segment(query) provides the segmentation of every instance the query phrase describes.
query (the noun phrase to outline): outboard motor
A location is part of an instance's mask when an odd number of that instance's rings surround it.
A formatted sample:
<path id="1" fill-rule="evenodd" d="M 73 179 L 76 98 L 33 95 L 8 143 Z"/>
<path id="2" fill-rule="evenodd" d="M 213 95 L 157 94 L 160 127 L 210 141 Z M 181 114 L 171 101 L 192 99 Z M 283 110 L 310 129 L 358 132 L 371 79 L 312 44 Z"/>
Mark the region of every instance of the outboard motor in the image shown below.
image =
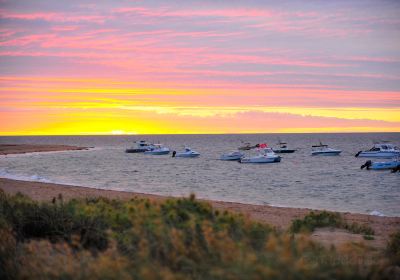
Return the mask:
<path id="1" fill-rule="evenodd" d="M 372 165 L 372 161 L 370 160 L 369 160 L 364 163 L 366 164 L 361 165 L 360 169 L 361 168 L 362 169 L 367 168 L 365 169 L 369 170 L 371 165 Z"/>
<path id="2" fill-rule="evenodd" d="M 173 151 L 172 153 L 172 157 L 175 157 L 176 155 L 176 151 Z"/>
<path id="3" fill-rule="evenodd" d="M 356 157 L 360 156 L 358 155 L 363 151 L 360 151 L 356 153 L 355 156 Z"/>
<path id="4" fill-rule="evenodd" d="M 391 170 L 391 174 L 392 173 L 400 172 L 400 163 L 399 165 Z"/>

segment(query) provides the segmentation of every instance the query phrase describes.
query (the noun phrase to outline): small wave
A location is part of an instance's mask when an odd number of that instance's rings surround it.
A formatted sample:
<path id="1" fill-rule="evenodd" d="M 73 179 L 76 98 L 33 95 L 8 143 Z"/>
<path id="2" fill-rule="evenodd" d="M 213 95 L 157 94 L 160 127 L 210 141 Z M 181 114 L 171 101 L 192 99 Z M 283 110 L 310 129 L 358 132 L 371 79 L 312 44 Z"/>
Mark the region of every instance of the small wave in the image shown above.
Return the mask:
<path id="1" fill-rule="evenodd" d="M 9 172 L 6 170 L 0 170 L 0 177 L 9 179 L 25 181 L 42 182 L 47 183 L 51 183 L 51 180 L 45 178 L 37 174 L 31 175 L 21 175 L 13 174 Z"/>
<path id="2" fill-rule="evenodd" d="M 382 216 L 380 217 L 386 216 L 384 214 L 376 210 L 374 210 L 370 212 L 369 215 L 378 216 Z"/>

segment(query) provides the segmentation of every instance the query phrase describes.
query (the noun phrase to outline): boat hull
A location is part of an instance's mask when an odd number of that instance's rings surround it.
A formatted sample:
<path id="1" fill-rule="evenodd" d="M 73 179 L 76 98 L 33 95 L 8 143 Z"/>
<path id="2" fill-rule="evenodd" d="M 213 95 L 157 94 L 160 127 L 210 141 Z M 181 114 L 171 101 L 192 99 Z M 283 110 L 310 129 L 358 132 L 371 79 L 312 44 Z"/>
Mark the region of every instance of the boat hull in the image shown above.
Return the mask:
<path id="1" fill-rule="evenodd" d="M 373 151 L 366 151 L 358 154 L 357 157 L 375 158 L 392 158 L 396 157 L 400 155 L 400 153 L 396 152 L 391 152 Z"/>
<path id="2" fill-rule="evenodd" d="M 234 153 L 230 153 L 221 155 L 220 160 L 227 161 L 237 161 L 244 157 L 245 155 L 244 153 L 240 152 L 232 152 Z"/>
<path id="3" fill-rule="evenodd" d="M 336 156 L 340 155 L 341 151 L 325 151 L 327 152 L 321 151 L 315 151 L 317 152 L 312 152 L 312 155 L 315 156 Z"/>
<path id="4" fill-rule="evenodd" d="M 252 163 L 257 164 L 272 163 L 276 163 L 281 161 L 281 158 L 279 157 L 273 157 L 275 158 L 267 157 L 261 157 L 257 158 L 244 158 L 240 159 L 240 163 Z"/>
<path id="5" fill-rule="evenodd" d="M 221 156 L 220 160 L 227 161 L 236 161 L 240 160 L 243 156 L 228 156 L 222 155 L 224 156 Z"/>
<path id="6" fill-rule="evenodd" d="M 400 166 L 400 161 L 396 159 L 396 160 L 381 162 L 373 162 L 370 160 L 366 161 L 360 168 L 362 169 L 366 168 L 368 170 L 383 170 L 390 169 L 395 170 L 399 168 Z"/>
<path id="7" fill-rule="evenodd" d="M 241 151 L 246 151 L 254 149 L 259 147 L 259 145 L 252 145 L 254 146 L 250 145 L 245 145 L 247 146 L 242 146 L 237 149 Z"/>
<path id="8" fill-rule="evenodd" d="M 170 152 L 170 150 L 164 150 L 160 151 L 148 151 L 144 152 L 144 154 L 153 155 L 168 155 Z"/>
<path id="9" fill-rule="evenodd" d="M 139 149 L 133 148 L 131 149 L 126 149 L 125 152 L 128 153 L 143 153 L 149 150 L 147 149 Z"/>
<path id="10" fill-rule="evenodd" d="M 400 167 L 400 162 L 373 162 L 369 169 L 376 170 L 383 170 L 397 168 L 399 165 Z"/>
<path id="11" fill-rule="evenodd" d="M 274 150 L 276 149 L 272 150 L 276 153 L 293 153 L 297 150 L 293 149 L 278 149 Z"/>
<path id="12" fill-rule="evenodd" d="M 200 154 L 182 154 L 178 153 L 174 156 L 176 157 L 187 158 L 194 158 L 200 156 Z"/>

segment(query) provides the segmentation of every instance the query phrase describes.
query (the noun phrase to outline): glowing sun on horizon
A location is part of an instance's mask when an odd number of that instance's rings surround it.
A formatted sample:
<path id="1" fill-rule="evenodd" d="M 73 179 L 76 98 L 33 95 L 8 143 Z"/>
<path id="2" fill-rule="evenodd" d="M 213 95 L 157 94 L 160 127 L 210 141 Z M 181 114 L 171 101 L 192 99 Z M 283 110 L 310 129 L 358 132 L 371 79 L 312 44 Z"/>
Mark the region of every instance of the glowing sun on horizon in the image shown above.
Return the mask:
<path id="1" fill-rule="evenodd" d="M 112 133 L 110 134 L 115 135 L 135 135 L 138 133 L 134 132 L 126 132 L 123 130 L 114 130 L 110 132 Z"/>

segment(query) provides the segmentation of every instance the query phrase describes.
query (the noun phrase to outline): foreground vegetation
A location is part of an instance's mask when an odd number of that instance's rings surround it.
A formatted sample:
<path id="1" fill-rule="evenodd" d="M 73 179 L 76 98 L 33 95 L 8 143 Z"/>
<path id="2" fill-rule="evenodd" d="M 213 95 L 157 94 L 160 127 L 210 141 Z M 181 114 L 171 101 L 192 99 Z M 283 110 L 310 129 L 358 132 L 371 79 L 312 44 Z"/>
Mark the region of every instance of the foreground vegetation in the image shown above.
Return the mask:
<path id="1" fill-rule="evenodd" d="M 338 254 L 334 248 L 327 249 L 311 241 L 304 235 L 295 235 L 290 232 L 281 232 L 267 225 L 248 220 L 239 215 L 213 210 L 210 205 L 196 200 L 194 195 L 187 199 L 173 199 L 155 203 L 145 199 L 133 199 L 129 201 L 109 200 L 105 198 L 63 201 L 61 196 L 50 203 L 38 203 L 20 194 L 9 196 L 0 190 L 0 279 L 366 279 L 390 279 L 392 274 L 388 266 L 397 264 L 399 254 L 399 235 L 392 240 L 390 255 L 396 261 L 368 264 L 352 260 Z"/>
<path id="2" fill-rule="evenodd" d="M 305 232 L 313 232 L 316 228 L 327 227 L 339 228 L 347 230 L 352 233 L 364 235 L 364 239 L 368 240 L 372 240 L 375 233 L 372 228 L 367 225 L 361 225 L 357 223 L 353 223 L 349 224 L 343 219 L 339 213 L 335 213 L 326 211 L 314 212 L 312 211 L 302 219 L 297 219 L 293 220 L 290 229 L 290 231 L 294 233 Z"/>

